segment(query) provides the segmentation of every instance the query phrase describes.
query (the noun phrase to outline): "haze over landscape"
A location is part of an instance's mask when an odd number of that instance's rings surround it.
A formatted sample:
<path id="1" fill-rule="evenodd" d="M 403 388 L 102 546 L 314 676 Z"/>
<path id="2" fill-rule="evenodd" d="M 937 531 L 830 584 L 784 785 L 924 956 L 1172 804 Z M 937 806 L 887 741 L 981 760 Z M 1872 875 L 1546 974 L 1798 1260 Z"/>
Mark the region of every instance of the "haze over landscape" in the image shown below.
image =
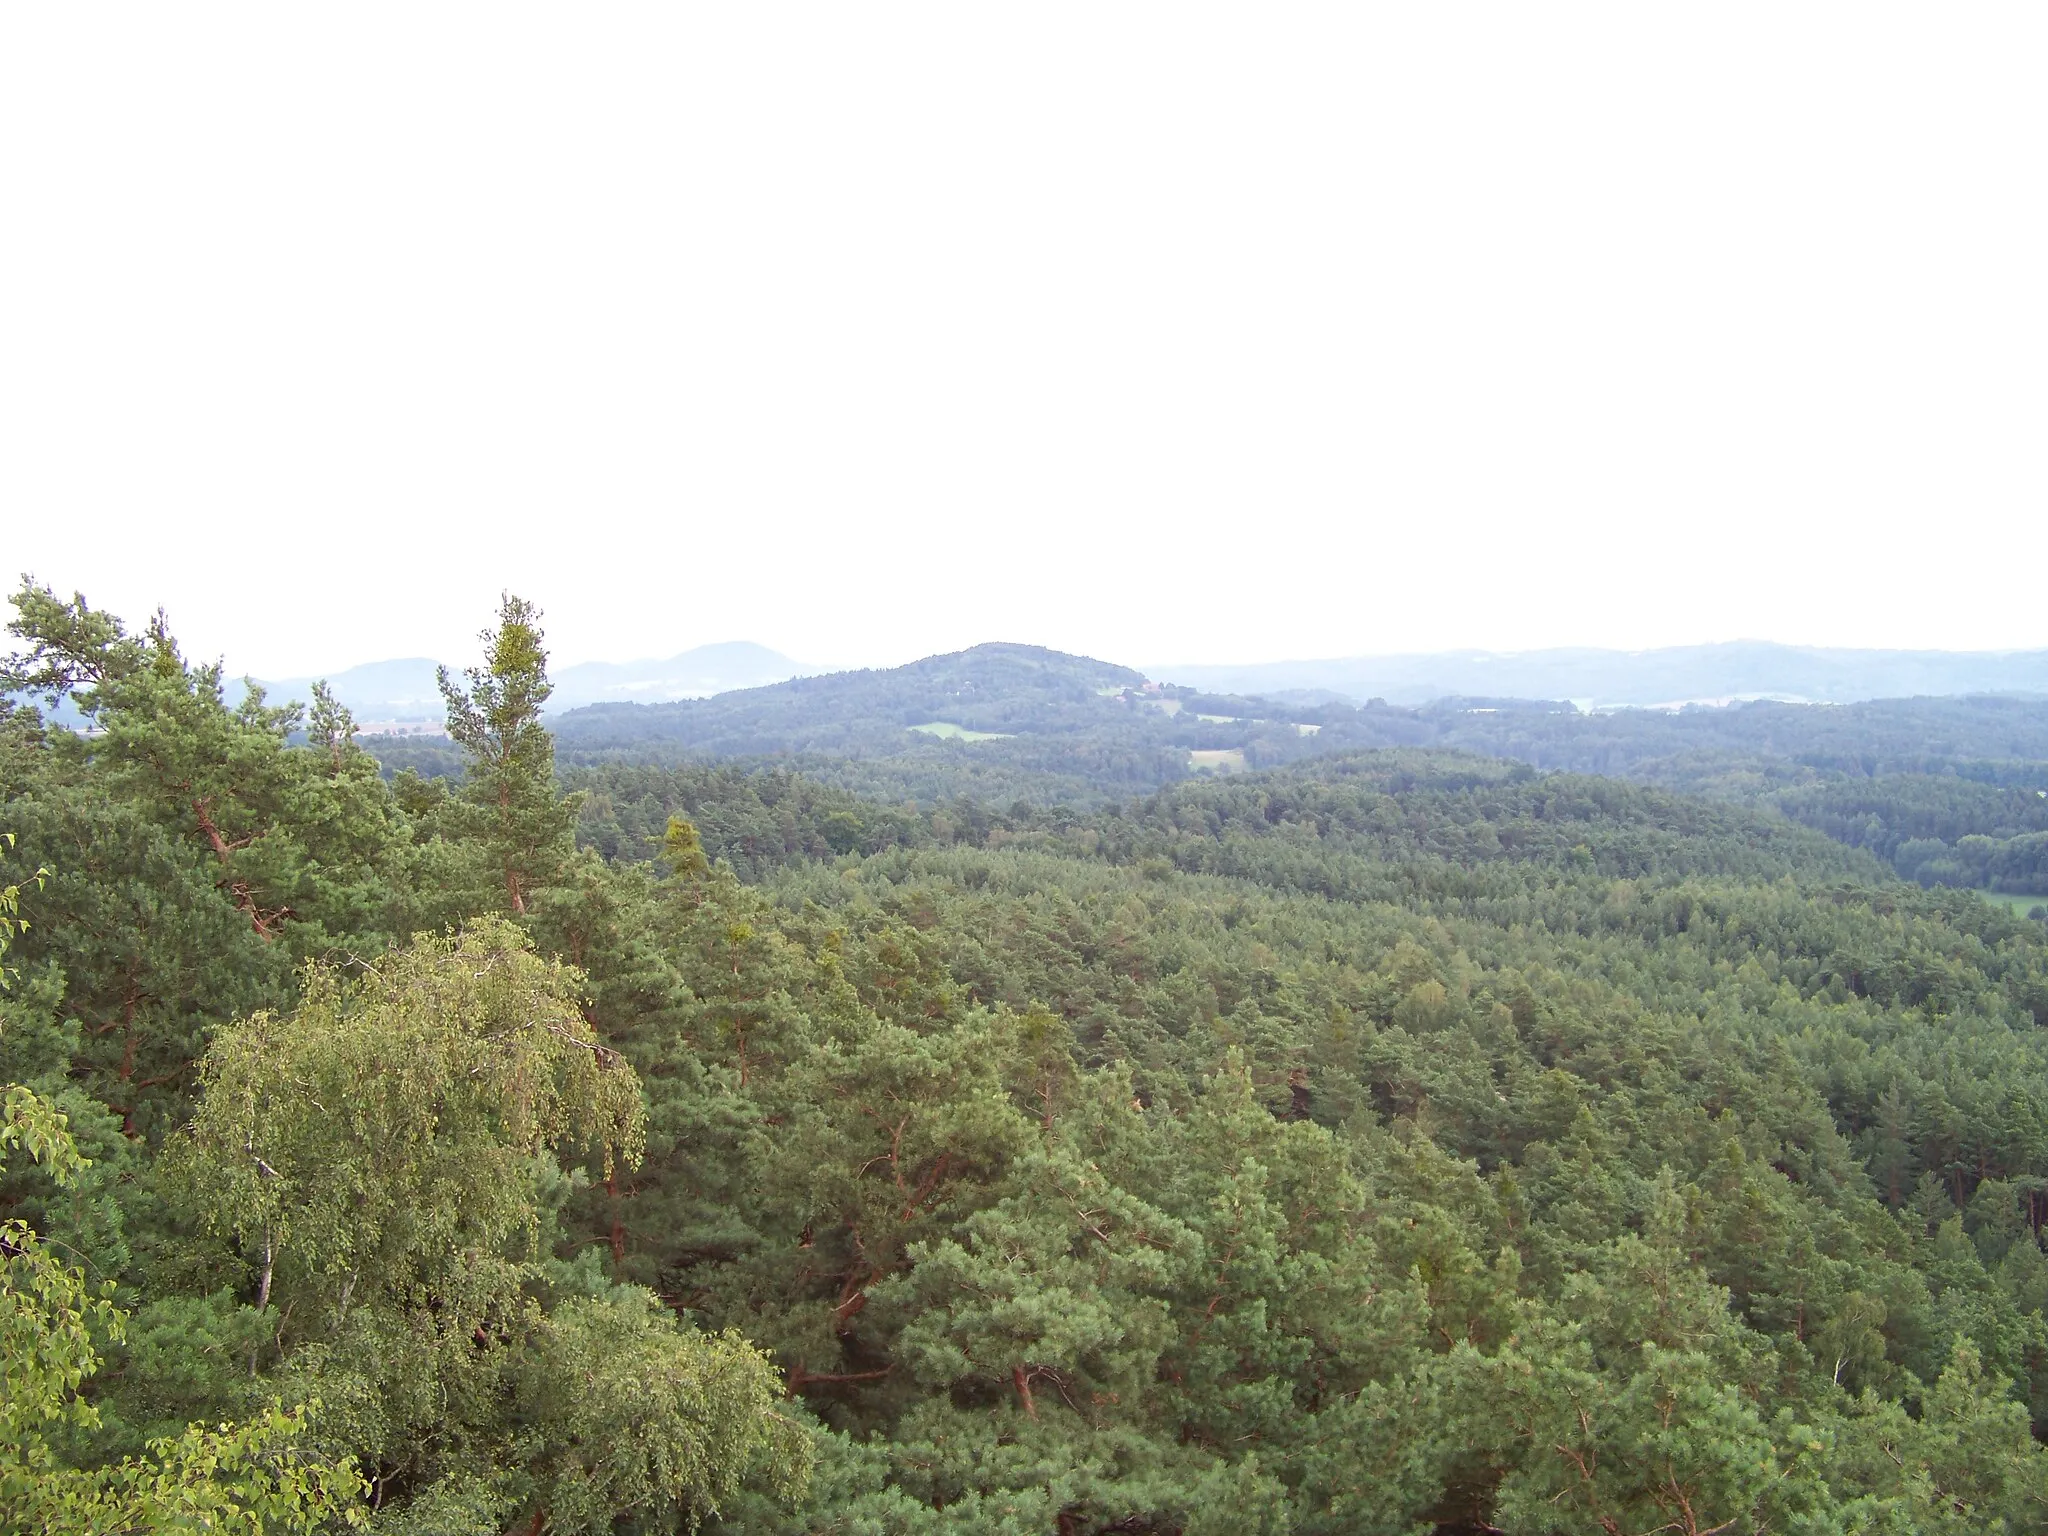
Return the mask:
<path id="1" fill-rule="evenodd" d="M 19 575 L 0 623 L 0 1531 L 405 1536 L 2015 1536 L 2048 1530 L 2048 296 L 2048 13 L 2025 7 L 960 8 L 386 7 L 23 9 L 0 17 L 0 552 Z"/>
<path id="2" fill-rule="evenodd" d="M 1228 665 L 1166 665 L 1142 669 L 1153 679 L 1239 694 L 1326 695 L 1358 704 L 1373 698 L 1414 705 L 1448 697 L 1567 699 L 1589 708 L 1670 708 L 1769 699 L 1791 702 L 1846 703 L 1870 698 L 1972 694 L 2048 695 L 2048 650 L 1985 653 L 1862 651 L 1737 642 L 1724 645 L 1631 652 L 1580 649 L 1503 654 L 1467 652 Z M 586 663 L 560 671 L 549 704 L 555 712 L 600 703 L 652 703 L 712 695 L 824 672 L 749 642 L 695 648 L 671 658 L 628 663 Z M 439 721 L 443 707 L 435 676 L 442 663 L 416 658 L 348 667 L 325 677 L 339 698 L 365 722 Z M 274 699 L 307 701 L 314 678 L 263 681 Z"/>

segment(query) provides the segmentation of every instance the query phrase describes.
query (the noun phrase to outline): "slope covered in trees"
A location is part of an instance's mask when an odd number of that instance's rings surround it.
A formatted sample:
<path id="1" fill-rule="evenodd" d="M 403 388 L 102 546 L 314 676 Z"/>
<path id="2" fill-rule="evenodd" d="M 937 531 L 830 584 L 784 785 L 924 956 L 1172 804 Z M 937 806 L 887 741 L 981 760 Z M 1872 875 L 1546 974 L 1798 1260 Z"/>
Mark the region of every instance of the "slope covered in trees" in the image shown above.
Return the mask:
<path id="1" fill-rule="evenodd" d="M 888 760 L 945 744 L 905 735 L 913 727 L 944 722 L 1003 738 L 957 746 L 941 761 L 1007 762 L 1056 741 L 1067 745 L 1071 760 L 1032 759 L 1031 767 L 1080 778 L 1099 794 L 1127 794 L 1143 774 L 1093 767 L 1088 753 L 1116 739 L 1162 747 L 1241 747 L 1255 766 L 1277 766 L 1312 754 L 1388 746 L 1440 746 L 1512 758 L 1538 767 L 1653 779 L 1687 787 L 1731 789 L 1740 773 L 1768 763 L 1772 779 L 1801 780 L 1817 775 L 1955 774 L 1978 782 L 2039 787 L 2048 757 L 2048 700 L 1997 696 L 1879 700 L 1840 707 L 1758 703 L 1673 711 L 1636 709 L 1585 714 L 1569 703 L 1522 699 L 1448 698 L 1417 707 L 1219 694 L 1166 684 L 1149 687 L 1130 669 L 1030 647 L 984 646 L 890 670 L 838 673 L 666 705 L 618 705 L 572 710 L 553 722 L 566 760 L 658 760 L 666 757 Z M 1182 775 L 1184 759 L 1156 776 L 1162 784 Z"/>
<path id="2" fill-rule="evenodd" d="M 2037 834 L 2048 830 L 2048 701 L 2001 697 L 1883 700 L 1841 707 L 1766 703 L 1677 711 L 1633 710 L 1586 715 L 1570 704 L 1510 699 L 1448 699 L 1418 708 L 1236 697 L 1167 686 L 1143 689 L 1136 674 L 1079 658 L 1012 647 L 985 647 L 887 672 L 837 674 L 676 705 L 571 711 L 556 724 L 567 762 L 613 766 L 719 760 L 775 763 L 874 800 L 1092 806 L 1198 776 L 1209 766 L 1267 768 L 1365 748 L 1432 746 L 1482 753 L 1550 769 L 1623 777 L 1769 807 L 1883 857 L 1909 879 L 2048 895 L 2048 856 Z M 392 763 L 446 768 L 452 759 L 428 743 L 389 748 Z M 937 721 L 995 735 L 978 740 L 936 738 L 912 728 Z"/>
<path id="3" fill-rule="evenodd" d="M 781 759 L 811 775 L 876 798 L 934 800 L 948 797 L 1095 804 L 1110 796 L 1148 790 L 1185 774 L 1189 750 L 1231 748 L 1264 733 L 1298 739 L 1296 728 L 1279 720 L 1253 723 L 1243 701 L 1222 701 L 1203 712 L 1200 699 L 1147 694 L 1142 674 L 1103 662 L 1028 646 L 984 645 L 889 670 L 838 673 L 672 704 L 603 706 L 569 711 L 553 722 L 566 760 L 581 763 L 699 758 Z M 1245 715 L 1245 720 L 1202 720 L 1202 713 Z"/>
<path id="4" fill-rule="evenodd" d="M 894 735 L 906 728 L 943 720 L 976 732 L 1047 731 L 1099 722 L 1103 699 L 1145 682 L 1129 669 L 1031 646 L 989 644 L 887 670 L 838 673 L 666 704 L 591 706 L 563 717 L 556 726 L 566 743 L 593 748 L 656 741 L 723 756 L 900 745 Z"/>
<path id="5" fill-rule="evenodd" d="M 1897 881 L 1879 855 L 1750 804 L 1443 750 L 1361 751 L 1094 804 L 880 803 L 793 775 L 694 765 L 581 767 L 561 792 L 536 712 L 548 686 L 536 613 L 509 599 L 475 672 L 446 686 L 469 768 L 459 782 L 381 777 L 330 700 L 305 719 L 224 695 L 172 642 L 30 588 L 17 598 L 15 683 L 71 694 L 102 734 L 51 731 L 25 709 L 0 720 L 0 824 L 14 831 L 0 1066 L 39 1162 L 7 1165 L 8 1287 L 58 1298 L 1 1329 L 10 1386 L 62 1346 L 104 1362 L 51 1388 L 25 1488 L 119 1493 L 155 1465 L 237 1519 L 338 1530 L 346 1507 L 372 1531 L 1107 1532 L 2027 1532 L 2048 1513 L 2048 1133 L 2048 930 L 1964 894 Z M 224 1423 L 253 1435 L 241 1459 L 176 1448 Z M 78 1276 L 113 1289 L 90 1315 Z"/>

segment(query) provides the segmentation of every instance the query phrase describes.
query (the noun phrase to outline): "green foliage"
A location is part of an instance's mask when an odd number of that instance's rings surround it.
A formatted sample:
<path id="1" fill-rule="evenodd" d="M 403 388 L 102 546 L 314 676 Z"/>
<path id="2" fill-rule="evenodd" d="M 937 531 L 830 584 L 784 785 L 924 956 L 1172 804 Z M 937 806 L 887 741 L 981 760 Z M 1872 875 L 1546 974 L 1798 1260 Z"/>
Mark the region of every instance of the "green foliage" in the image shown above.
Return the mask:
<path id="1" fill-rule="evenodd" d="M 219 888 L 266 943 L 298 924 L 313 929 L 297 941 L 302 954 L 322 933 L 355 926 L 388 903 L 403 844 L 372 762 L 331 733 L 338 720 L 325 716 L 331 739 L 319 752 L 290 750 L 287 740 L 299 724 L 298 706 L 269 709 L 253 684 L 238 708 L 226 707 L 220 665 L 194 666 L 185 661 L 161 613 L 141 637 L 127 635 L 118 621 L 24 583 L 11 631 L 30 647 L 6 674 L 16 685 L 35 691 L 75 690 L 76 704 L 99 733 L 88 746 L 97 796 L 110 796 L 204 852 Z"/>
<path id="2" fill-rule="evenodd" d="M 1098 804 L 1108 795 L 1145 791 L 1183 776 L 1190 748 L 1239 747 L 1252 737 L 1274 748 L 1261 762 L 1287 760 L 1302 739 L 1286 716 L 1223 726 L 1165 713 L 1140 701 L 1143 678 L 1128 669 L 1030 646 L 984 645 L 890 670 L 850 672 L 660 705 L 600 705 L 566 712 L 556 723 L 565 759 L 583 766 L 736 757 L 799 766 L 807 776 L 877 801 L 926 803 L 963 798 L 986 802 Z M 940 721 L 957 733 L 948 740 L 925 729 Z"/>
<path id="3" fill-rule="evenodd" d="M 539 609 L 508 593 L 501 605 L 498 627 L 482 632 L 486 663 L 467 671 L 465 687 L 442 668 L 439 683 L 447 704 L 449 736 L 469 757 L 459 801 L 470 812 L 466 823 L 502 884 L 510 911 L 524 915 L 531 892 L 555 879 L 566 855 L 576 807 L 561 798 L 555 786 L 553 738 L 541 722 L 541 710 L 550 694 Z"/>
<path id="4" fill-rule="evenodd" d="M 272 1404 L 242 1424 L 189 1425 L 181 1435 L 154 1441 L 143 1456 L 83 1469 L 63 1464 L 50 1440 L 54 1432 L 86 1437 L 99 1426 L 99 1413 L 80 1391 L 101 1364 L 95 1338 L 119 1339 L 126 1318 L 109 1300 L 110 1286 L 96 1291 L 25 1223 L 0 1225 L 0 1516 L 12 1530 L 58 1533 L 196 1532 L 314 1532 L 341 1521 L 356 1523 L 359 1480 L 349 1462 L 310 1455 L 300 1443 L 315 1405 L 291 1412 Z M 8 1087 L 0 1117 L 0 1150 L 24 1146 L 60 1187 L 74 1181 L 87 1167 L 67 1134 L 63 1118 L 20 1086 Z"/>
<path id="5" fill-rule="evenodd" d="M 771 1363 L 732 1330 L 713 1337 L 678 1327 L 675 1317 L 644 1291 L 625 1290 L 566 1303 L 551 1316 L 526 1371 L 522 1400 L 536 1424 L 545 1426 L 541 1499 L 551 1531 L 609 1533 L 620 1516 L 681 1518 L 693 1525 L 756 1490 L 785 1503 L 804 1493 L 811 1450 L 806 1430 L 781 1410 L 779 1377 Z"/>
<path id="6" fill-rule="evenodd" d="M 0 959 L 4 959 L 6 952 L 27 926 L 19 916 L 20 888 L 18 884 L 0 885 Z M 0 962 L 0 990 L 9 989 L 17 973 Z M 10 854 L 16 846 L 16 834 L 9 831 L 0 834 L 0 840 Z M 37 869 L 32 876 L 33 883 L 39 887 L 47 880 L 47 869 Z"/>
<path id="7" fill-rule="evenodd" d="M 549 1264 L 541 1239 L 559 1175 L 548 1154 L 591 1155 L 607 1177 L 642 1154 L 642 1099 L 633 1070 L 596 1040 L 577 1006 L 581 980 L 565 966 L 536 957 L 523 933 L 501 920 L 479 919 L 457 937 L 418 940 L 347 979 L 331 969 L 310 973 L 289 1016 L 257 1015 L 220 1036 L 202 1063 L 203 1094 L 189 1128 L 166 1158 L 173 1186 L 204 1229 L 231 1239 L 254 1275 L 254 1310 L 272 1319 L 250 1362 L 273 1361 L 296 1390 L 334 1403 L 329 1434 L 361 1453 L 374 1471 L 378 1498 L 475 1499 L 501 1515 L 532 1503 L 560 1531 L 604 1530 L 624 1512 L 709 1513 L 746 1483 L 798 1490 L 809 1446 L 775 1411 L 775 1371 L 740 1340 L 683 1330 L 642 1291 L 603 1286 Z"/>
<path id="8" fill-rule="evenodd" d="M 743 880 L 755 881 L 786 865 L 857 852 L 868 853 L 930 841 L 925 818 L 912 809 L 882 806 L 779 769 L 754 771 L 697 764 L 668 767 L 619 764 L 569 769 L 563 782 L 579 799 L 577 841 L 615 863 L 659 858 L 669 819 L 680 816 L 696 829 L 705 857 L 726 861 Z"/>
<path id="9" fill-rule="evenodd" d="M 35 1416 L 36 1486 L 121 1509 L 216 1498 L 204 1463 L 275 1530 L 340 1512 L 360 1464 L 374 1530 L 807 1532 L 1937 1532 L 2038 1530 L 2048 1503 L 2048 1045 L 2048 930 L 1967 894 L 1890 877 L 1912 843 L 2032 838 L 2026 713 L 1983 705 L 1614 718 L 1545 709 L 1281 710 L 1166 691 L 1020 647 L 677 710 L 709 751 L 792 754 L 772 767 L 591 761 L 554 781 L 537 615 L 511 598 L 450 714 L 471 760 L 462 781 L 380 776 L 323 690 L 304 736 L 254 698 L 236 711 L 170 641 L 28 589 L 18 676 L 68 691 L 102 734 L 76 737 L 17 710 L 0 719 L 0 787 L 28 869 L 47 867 L 0 1011 L 13 1137 L 49 1157 L 0 1179 L 17 1284 L 5 1336 L 10 1399 Z M 1280 770 L 1184 782 L 1191 749 L 1237 749 Z M 906 729 L 938 718 L 1014 737 L 947 744 Z M 232 846 L 215 849 L 183 783 Z"/>
<path id="10" fill-rule="evenodd" d="M 1239 752 L 1253 769 L 1367 749 L 1433 747 L 1516 760 L 1540 769 L 1630 778 L 1708 796 L 1781 805 L 1788 813 L 1889 857 L 1905 838 L 1938 838 L 1952 852 L 1963 835 L 2006 839 L 2015 830 L 2040 830 L 2038 791 L 2048 790 L 2048 706 L 2037 700 L 1994 697 L 1884 700 L 1839 707 L 1757 703 L 1725 707 L 1583 713 L 1567 702 L 1447 699 L 1419 708 L 1350 704 L 1334 697 L 1245 698 L 1144 683 L 1128 670 L 1036 648 L 988 645 L 886 671 L 848 672 L 670 704 L 595 706 L 568 712 L 557 721 L 566 760 L 580 764 L 671 763 L 681 758 L 738 759 L 788 768 L 878 801 L 1014 803 L 1090 807 L 1187 778 L 1191 751 Z M 916 729 L 937 722 L 999 739 L 943 741 Z M 397 761 L 431 763 L 433 748 L 393 743 Z M 2007 828 L 2015 808 L 2031 821 Z M 1946 830 L 1925 830 L 1929 810 Z"/>
<path id="11" fill-rule="evenodd" d="M 449 1328 L 478 1323 L 489 1309 L 490 1276 L 469 1273 L 535 1221 L 535 1158 L 548 1148 L 596 1146 L 604 1160 L 637 1161 L 641 1142 L 641 1101 L 633 1071 L 595 1040 L 576 1006 L 577 979 L 565 966 L 534 957 L 523 935 L 504 923 L 480 919 L 456 939 L 422 939 L 346 980 L 331 968 L 313 971 L 289 1016 L 258 1014 L 217 1039 L 200 1066 L 203 1097 L 171 1160 L 208 1227 L 231 1237 L 260 1266 L 259 1309 L 269 1302 L 274 1276 L 299 1313 L 298 1327 L 320 1333 L 373 1293 L 438 1299 Z"/>
<path id="12" fill-rule="evenodd" d="M 437 878 L 449 861 L 441 844 L 422 844 L 368 756 L 353 746 L 345 713 L 321 704 L 321 743 L 294 747 L 295 712 L 268 709 L 253 689 L 237 709 L 224 702 L 220 669 L 187 664 L 161 615 L 138 637 L 115 619 L 25 582 L 12 631 L 27 647 L 7 667 L 9 679 L 45 693 L 66 689 L 95 734 L 13 727 L 7 734 L 7 818 L 31 864 L 54 870 L 40 901 L 40 923 L 21 938 L 20 964 L 42 1004 L 0 1039 L 0 1071 L 58 1095 L 84 1091 L 133 1135 L 156 1138 L 177 1115 L 207 1032 L 237 1015 L 284 1002 L 296 961 L 353 950 L 373 953 L 422 920 L 447 914 Z"/>

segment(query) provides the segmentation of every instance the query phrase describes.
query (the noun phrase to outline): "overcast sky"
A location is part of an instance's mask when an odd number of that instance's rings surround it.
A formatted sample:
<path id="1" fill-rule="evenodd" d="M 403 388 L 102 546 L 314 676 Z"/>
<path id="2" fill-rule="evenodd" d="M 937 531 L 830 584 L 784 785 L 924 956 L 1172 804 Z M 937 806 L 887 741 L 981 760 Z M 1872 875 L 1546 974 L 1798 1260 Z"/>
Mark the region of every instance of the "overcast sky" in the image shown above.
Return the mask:
<path id="1" fill-rule="evenodd" d="M 663 655 L 707 641 L 750 637 L 814 663 L 890 663 L 991 638 L 1038 642 L 1136 664 L 1764 637 L 1813 643 L 1988 648 L 2048 645 L 2048 10 L 2038 5 L 1146 6 L 9 6 L 0 20 L 0 562 L 135 617 L 162 602 L 191 650 L 272 677 L 410 653 L 464 660 L 504 586 L 543 604 L 559 661 Z"/>

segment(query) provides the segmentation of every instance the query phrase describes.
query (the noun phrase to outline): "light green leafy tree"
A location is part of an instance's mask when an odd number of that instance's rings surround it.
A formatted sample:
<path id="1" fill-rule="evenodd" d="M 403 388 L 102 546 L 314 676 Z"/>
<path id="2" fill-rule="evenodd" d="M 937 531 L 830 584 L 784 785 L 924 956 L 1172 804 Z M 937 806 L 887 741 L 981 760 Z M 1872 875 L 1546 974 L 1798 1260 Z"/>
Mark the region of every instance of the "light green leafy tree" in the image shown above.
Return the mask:
<path id="1" fill-rule="evenodd" d="M 4 956 L 15 940 L 28 926 L 20 916 L 20 884 L 0 885 L 0 958 Z M 16 973 L 0 961 L 0 991 L 11 987 Z M 11 832 L 0 833 L 0 840 L 11 853 L 16 845 L 15 833 Z M 47 877 L 48 871 L 39 868 L 32 875 L 33 882 L 40 886 Z"/>
<path id="2" fill-rule="evenodd" d="M 292 1013 L 258 1016 L 221 1035 L 202 1064 L 204 1091 L 191 1125 L 169 1155 L 187 1206 L 245 1257 L 252 1308 L 269 1321 L 259 1360 L 329 1406 L 322 1433 L 365 1459 L 380 1520 L 452 1519 L 458 1505 L 495 1521 L 521 1514 L 557 1532 L 606 1530 L 622 1516 L 687 1517 L 713 1510 L 742 1482 L 795 1489 L 808 1462 L 808 1437 L 780 1412 L 777 1372 L 741 1339 L 685 1329 L 645 1291 L 610 1285 L 589 1265 L 560 1265 L 549 1256 L 551 1209 L 569 1182 L 554 1159 L 637 1162 L 643 1138 L 640 1088 L 633 1070 L 597 1040 L 578 1007 L 578 973 L 535 955 L 522 932 L 502 919 L 481 919 L 455 938 L 423 938 L 348 977 L 328 968 L 311 970 Z"/>

